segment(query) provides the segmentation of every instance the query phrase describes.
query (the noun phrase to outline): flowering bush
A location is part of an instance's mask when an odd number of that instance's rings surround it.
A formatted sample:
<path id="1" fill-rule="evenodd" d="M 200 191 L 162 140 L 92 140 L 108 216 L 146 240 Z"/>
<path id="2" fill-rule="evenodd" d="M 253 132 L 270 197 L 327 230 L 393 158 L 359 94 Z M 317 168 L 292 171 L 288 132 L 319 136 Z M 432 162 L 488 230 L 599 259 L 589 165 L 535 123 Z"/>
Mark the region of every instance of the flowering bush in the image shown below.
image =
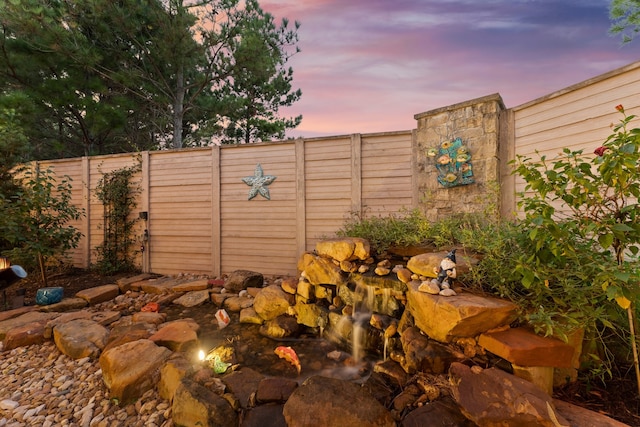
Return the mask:
<path id="1" fill-rule="evenodd" d="M 574 151 L 565 148 L 559 157 L 549 161 L 543 156 L 537 161 L 520 157 L 516 161 L 516 172 L 526 180 L 526 187 L 519 203 L 525 214 L 523 222 L 527 228 L 531 254 L 519 261 L 516 269 L 522 275 L 522 284 L 526 287 L 554 288 L 571 274 L 582 283 L 578 285 L 586 298 L 576 300 L 575 304 L 586 304 L 584 308 L 570 307 L 585 314 L 587 310 L 601 314 L 599 320 L 607 323 L 606 317 L 612 314 L 602 303 L 615 300 L 619 306 L 627 310 L 631 319 L 639 298 L 640 271 L 638 257 L 640 250 L 640 208 L 638 201 L 640 194 L 640 129 L 629 126 L 635 115 L 627 115 L 622 104 L 615 107 L 623 116 L 603 145 L 594 149 L 594 154 L 584 155 L 582 150 Z M 555 266 L 557 277 L 549 276 L 549 266 Z M 630 322 L 631 336 L 634 337 L 633 322 Z"/>

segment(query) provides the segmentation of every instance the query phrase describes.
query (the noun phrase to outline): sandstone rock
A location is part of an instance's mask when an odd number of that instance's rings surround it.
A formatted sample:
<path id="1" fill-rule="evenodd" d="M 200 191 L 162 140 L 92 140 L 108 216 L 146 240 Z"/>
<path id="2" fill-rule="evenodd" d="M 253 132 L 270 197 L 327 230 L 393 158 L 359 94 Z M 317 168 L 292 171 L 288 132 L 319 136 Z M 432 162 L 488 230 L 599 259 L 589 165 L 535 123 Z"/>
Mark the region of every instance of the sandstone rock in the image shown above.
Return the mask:
<path id="1" fill-rule="evenodd" d="M 401 268 L 396 271 L 397 279 L 404 283 L 408 283 L 411 279 L 412 272 L 409 269 L 405 268 Z"/>
<path id="2" fill-rule="evenodd" d="M 464 415 L 480 426 L 515 426 L 532 425 L 544 427 L 557 427 L 558 423 L 564 426 L 570 425 L 556 410 L 550 396 L 536 386 L 529 382 L 496 368 L 492 368 L 476 371 L 460 363 L 453 363 L 450 369 L 450 379 L 453 397 L 460 406 Z M 482 389 L 482 393 L 475 392 Z"/>
<path id="3" fill-rule="evenodd" d="M 298 323 L 312 328 L 316 328 L 321 325 L 323 326 L 328 324 L 328 311 L 326 308 L 316 304 L 307 304 L 299 303 L 292 307 Z"/>
<path id="4" fill-rule="evenodd" d="M 402 427 L 421 427 L 425 426 L 425 420 L 428 420 L 429 425 L 433 426 L 450 427 L 477 427 L 477 424 L 465 417 L 461 412 L 458 406 L 451 398 L 445 398 L 420 407 L 415 409 L 405 416 L 402 422 Z"/>
<path id="5" fill-rule="evenodd" d="M 76 319 L 64 324 L 57 325 L 53 329 L 53 333 L 54 341 L 57 347 L 61 352 L 74 359 L 78 359 L 86 357 L 97 357 L 105 346 L 107 341 L 108 331 L 105 327 L 92 320 L 82 319 Z"/>
<path id="6" fill-rule="evenodd" d="M 521 328 L 510 328 L 505 330 L 485 333 L 481 334 L 478 340 L 478 344 L 488 351 L 512 363 L 526 367 L 535 366 L 572 368 L 572 361 L 574 350 L 571 346 L 556 338 L 539 336 L 529 329 Z"/>
<path id="7" fill-rule="evenodd" d="M 176 280 L 169 277 L 163 277 L 155 279 L 150 279 L 139 282 L 132 283 L 132 289 L 134 289 L 135 285 L 139 285 L 140 290 L 146 293 L 157 295 L 161 295 L 171 293 L 173 288 L 177 284 Z"/>
<path id="8" fill-rule="evenodd" d="M 239 323 L 256 324 L 260 325 L 264 323 L 264 319 L 258 315 L 253 307 L 251 307 L 240 310 Z"/>
<path id="9" fill-rule="evenodd" d="M 120 293 L 124 293 L 128 291 L 132 288 L 132 284 L 138 282 L 142 282 L 155 277 L 151 274 L 147 273 L 143 273 L 138 275 L 130 277 L 118 279 L 116 283 L 120 289 Z M 139 285 L 138 288 L 139 290 Z"/>
<path id="10" fill-rule="evenodd" d="M 249 287 L 263 287 L 264 281 L 264 276 L 260 273 L 247 270 L 234 270 L 229 276 L 223 287 L 231 292 L 236 293 L 240 292 L 241 290 L 245 290 Z"/>
<path id="11" fill-rule="evenodd" d="M 193 426 L 226 427 L 238 425 L 238 416 L 227 400 L 215 393 L 191 380 L 185 378 L 178 387 L 175 392 L 172 406 L 172 421 L 177 426 Z"/>
<path id="12" fill-rule="evenodd" d="M 157 385 L 159 396 L 171 402 L 174 397 L 175 393 L 184 378 L 190 375 L 194 372 L 194 368 L 191 362 L 190 362 L 181 355 L 179 356 L 169 358 L 162 367 L 160 371 L 160 379 Z"/>
<path id="13" fill-rule="evenodd" d="M 298 285 L 298 279 L 293 277 L 285 277 L 280 285 L 283 290 L 284 291 L 289 294 L 294 295 L 296 294 Z"/>
<path id="14" fill-rule="evenodd" d="M 270 377 L 268 378 L 263 378 L 258 385 L 256 397 L 258 402 L 269 402 L 284 403 L 298 386 L 298 382 L 292 379 L 277 377 Z"/>
<path id="15" fill-rule="evenodd" d="M 44 334 L 45 338 L 49 339 L 53 337 L 53 328 L 58 325 L 65 324 L 73 320 L 80 319 L 93 320 L 92 318 L 94 314 L 93 312 L 86 310 L 77 311 L 61 314 L 53 319 L 49 320 L 45 326 L 45 332 Z M 86 304 L 86 300 L 82 300 Z"/>
<path id="16" fill-rule="evenodd" d="M 102 311 L 94 313 L 90 319 L 96 322 L 103 326 L 107 326 L 111 324 L 120 319 L 121 313 L 117 311 Z"/>
<path id="17" fill-rule="evenodd" d="M 174 304 L 180 305 L 184 307 L 192 307 L 200 305 L 209 300 L 210 296 L 209 291 L 205 289 L 206 290 L 190 291 L 178 298 L 173 301 Z"/>
<path id="18" fill-rule="evenodd" d="M 248 409 L 244 414 L 242 423 L 242 427 L 287 427 L 287 425 L 282 412 L 283 408 L 283 404 L 266 404 Z"/>
<path id="19" fill-rule="evenodd" d="M 412 374 L 419 372 L 424 372 L 434 374 L 440 374 L 446 372 L 453 361 L 458 361 L 464 358 L 464 355 L 455 353 L 448 347 L 439 343 L 429 339 L 420 333 L 419 329 L 415 327 L 409 327 L 401 335 L 401 341 L 405 357 L 404 369 L 407 373 Z"/>
<path id="20" fill-rule="evenodd" d="M 569 425 L 583 427 L 629 427 L 628 425 L 620 422 L 600 413 L 592 411 L 586 409 L 560 400 L 554 399 L 553 402 L 556 410 L 556 414 L 559 414 L 568 421 Z"/>
<path id="21" fill-rule="evenodd" d="M 171 289 L 175 292 L 188 292 L 201 291 L 208 290 L 211 286 L 208 279 L 199 279 L 177 284 Z"/>
<path id="22" fill-rule="evenodd" d="M 163 326 L 155 333 L 149 339 L 157 345 L 165 347 L 173 351 L 187 352 L 196 348 L 198 344 L 198 335 L 191 322 L 180 320 L 168 323 Z"/>
<path id="23" fill-rule="evenodd" d="M 150 312 L 137 312 L 132 315 L 132 322 L 137 323 L 146 323 L 154 325 L 159 325 L 166 321 L 166 317 L 167 317 L 166 313 Z"/>
<path id="24" fill-rule="evenodd" d="M 227 311 L 232 312 L 240 312 L 242 309 L 252 307 L 255 301 L 253 298 L 246 296 L 232 296 L 232 297 L 225 299 L 223 306 Z"/>
<path id="25" fill-rule="evenodd" d="M 34 311 L 42 311 L 41 307 L 29 306 L 25 306 L 23 307 L 17 308 L 9 310 L 4 311 L 0 311 L 0 322 L 10 319 L 18 317 L 26 313 Z"/>
<path id="26" fill-rule="evenodd" d="M 397 426 L 389 411 L 374 398 L 359 386 L 353 383 L 337 379 L 318 376 L 313 376 L 305 380 L 302 385 L 295 390 L 284 405 L 283 413 L 288 427 L 320 427 L 331 426 L 354 427 L 385 427 Z"/>
<path id="27" fill-rule="evenodd" d="M 116 326 L 111 329 L 107 339 L 107 343 L 102 351 L 104 352 L 112 348 L 126 343 L 149 338 L 154 331 L 149 324 L 141 323 L 132 323 L 134 324 Z"/>
<path id="28" fill-rule="evenodd" d="M 418 287 L 418 291 L 433 295 L 438 295 L 441 291 L 439 286 L 437 283 L 430 280 L 425 280 L 427 281 L 422 281 Z"/>
<path id="29" fill-rule="evenodd" d="M 233 295 L 232 294 L 222 293 L 211 293 L 210 296 L 212 303 L 218 307 L 223 307 L 224 301 L 228 298 L 232 297 Z"/>
<path id="30" fill-rule="evenodd" d="M 287 312 L 290 305 L 290 296 L 283 291 L 278 285 L 271 285 L 262 289 L 262 290 L 255 298 L 253 306 L 257 314 L 264 319 L 267 320 L 273 319 Z"/>
<path id="31" fill-rule="evenodd" d="M 438 269 L 442 260 L 447 254 L 449 252 L 434 252 L 432 253 L 425 253 L 411 257 L 407 263 L 407 268 L 413 272 L 419 275 L 432 278 L 436 278 Z M 477 259 L 460 253 L 456 253 L 456 269 L 458 276 L 469 272 L 471 268 L 478 263 Z"/>
<path id="32" fill-rule="evenodd" d="M 6 320 L 0 321 L 0 340 L 4 340 L 6 335 L 8 331 L 17 327 L 23 326 L 34 322 L 38 322 L 43 320 L 48 321 L 55 318 L 60 315 L 57 313 L 48 313 L 32 311 L 27 312 L 16 317 L 10 318 Z"/>
<path id="33" fill-rule="evenodd" d="M 374 372 L 382 374 L 386 377 L 392 380 L 392 383 L 400 387 L 404 386 L 408 379 L 408 376 L 405 370 L 396 362 L 390 359 L 377 363 L 373 368 Z"/>
<path id="34" fill-rule="evenodd" d="M 76 293 L 76 297 L 86 300 L 89 305 L 93 305 L 107 301 L 111 300 L 118 296 L 120 292 L 119 285 L 113 284 L 111 285 L 105 285 L 82 290 Z"/>
<path id="35" fill-rule="evenodd" d="M 326 284 L 341 285 L 346 283 L 346 277 L 341 270 L 339 265 L 335 264 L 330 258 L 315 255 L 308 253 L 303 254 L 298 262 L 298 269 L 302 271 L 303 277 L 307 279 L 309 283 L 315 285 Z"/>
<path id="36" fill-rule="evenodd" d="M 323 240 L 316 243 L 315 250 L 317 254 L 331 258 L 340 261 L 349 261 L 357 259 L 364 260 L 368 258 L 370 253 L 370 246 L 367 240 L 359 238 L 342 238 L 338 239 Z"/>
<path id="37" fill-rule="evenodd" d="M 60 302 L 52 304 L 39 307 L 39 311 L 46 312 L 57 312 L 57 313 L 83 309 L 89 305 L 87 301 L 81 298 L 74 297 L 72 298 L 63 298 Z"/>
<path id="38" fill-rule="evenodd" d="M 411 281 L 407 294 L 407 309 L 413 317 L 416 325 L 428 336 L 441 342 L 451 342 L 454 338 L 463 337 L 474 337 L 482 333 L 500 326 L 507 325 L 516 317 L 516 305 L 508 301 L 496 298 L 484 297 L 462 293 L 454 297 L 445 297 L 437 295 L 431 295 L 418 291 L 418 283 Z"/>
<path id="39" fill-rule="evenodd" d="M 157 346 L 152 340 L 142 339 L 117 346 L 103 352 L 100 358 L 100 364 L 105 385 L 110 391 L 110 398 L 122 403 L 128 403 L 135 400 L 148 390 L 153 388 L 158 383 L 160 368 L 172 352 L 166 348 Z"/>
<path id="40" fill-rule="evenodd" d="M 43 343 L 45 340 L 45 327 L 48 321 L 44 319 L 19 326 L 8 331 L 5 336 L 3 349 L 6 351 L 19 347 Z"/>
<path id="41" fill-rule="evenodd" d="M 265 321 L 261 326 L 259 330 L 260 334 L 264 336 L 276 339 L 297 336 L 299 331 L 299 326 L 295 318 L 287 315 L 282 315 L 273 319 Z"/>
<path id="42" fill-rule="evenodd" d="M 264 375 L 250 368 L 241 368 L 241 369 L 233 372 L 223 377 L 222 380 L 227 385 L 227 390 L 231 393 L 238 399 L 240 406 L 244 409 L 248 408 L 255 399 L 259 384 L 265 377 Z"/>

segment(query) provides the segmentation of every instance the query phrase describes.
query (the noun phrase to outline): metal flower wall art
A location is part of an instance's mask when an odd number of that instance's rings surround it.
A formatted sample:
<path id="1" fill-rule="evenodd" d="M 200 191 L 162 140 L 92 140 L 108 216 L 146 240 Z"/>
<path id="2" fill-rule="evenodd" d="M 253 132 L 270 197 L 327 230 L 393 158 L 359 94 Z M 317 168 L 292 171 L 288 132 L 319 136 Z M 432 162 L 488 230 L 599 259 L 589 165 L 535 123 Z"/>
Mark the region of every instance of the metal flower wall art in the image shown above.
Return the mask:
<path id="1" fill-rule="evenodd" d="M 438 175 L 437 180 L 442 186 L 447 188 L 470 184 L 474 182 L 471 160 L 471 154 L 468 147 L 464 145 L 461 138 L 455 138 L 454 140 L 441 143 L 439 147 L 431 148 L 427 150 L 427 156 L 435 159 L 435 164 L 438 171 Z"/>
<path id="2" fill-rule="evenodd" d="M 251 200 L 259 194 L 270 201 L 270 196 L 269 189 L 266 187 L 271 184 L 278 177 L 271 175 L 264 175 L 263 169 L 258 162 L 254 170 L 254 175 L 242 178 L 243 182 L 251 187 L 249 191 L 248 200 Z"/>

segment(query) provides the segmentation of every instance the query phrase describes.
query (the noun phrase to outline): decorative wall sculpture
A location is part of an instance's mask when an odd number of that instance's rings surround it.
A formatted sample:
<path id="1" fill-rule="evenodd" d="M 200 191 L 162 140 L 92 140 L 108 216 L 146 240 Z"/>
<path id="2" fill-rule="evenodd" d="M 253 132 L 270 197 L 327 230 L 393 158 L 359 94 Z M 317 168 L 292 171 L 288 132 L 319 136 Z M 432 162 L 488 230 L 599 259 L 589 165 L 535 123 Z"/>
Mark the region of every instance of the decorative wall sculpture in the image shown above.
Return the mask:
<path id="1" fill-rule="evenodd" d="M 438 174 L 437 181 L 446 188 L 470 184 L 474 182 L 471 160 L 471 154 L 468 147 L 464 145 L 461 138 L 455 138 L 454 140 L 442 142 L 438 148 L 430 148 L 427 152 L 427 156 L 435 159 Z"/>
<path id="2" fill-rule="evenodd" d="M 263 170 L 259 162 L 254 169 L 254 176 L 250 176 L 242 178 L 243 182 L 251 187 L 249 191 L 248 200 L 253 199 L 258 193 L 270 201 L 270 196 L 269 189 L 266 187 L 271 184 L 277 177 L 272 175 L 264 175 Z"/>

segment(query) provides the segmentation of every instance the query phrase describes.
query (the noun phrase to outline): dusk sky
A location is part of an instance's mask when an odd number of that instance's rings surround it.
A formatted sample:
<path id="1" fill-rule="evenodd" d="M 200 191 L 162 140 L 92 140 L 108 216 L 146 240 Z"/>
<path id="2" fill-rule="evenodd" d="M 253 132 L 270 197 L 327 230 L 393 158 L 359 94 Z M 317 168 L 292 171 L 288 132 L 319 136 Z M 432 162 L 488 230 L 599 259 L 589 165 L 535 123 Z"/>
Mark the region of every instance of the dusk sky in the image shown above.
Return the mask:
<path id="1" fill-rule="evenodd" d="M 290 116 L 303 114 L 302 124 L 287 136 L 306 137 L 405 130 L 416 128 L 414 114 L 499 92 L 508 109 L 636 61 L 640 58 L 640 39 L 622 47 L 620 36 L 610 37 L 609 0 L 261 0 L 261 7 L 275 16 L 278 23 L 283 16 L 302 25 L 298 31 L 300 52 L 287 62 L 294 69 L 294 89 L 301 88 L 302 99 L 280 114 Z"/>

